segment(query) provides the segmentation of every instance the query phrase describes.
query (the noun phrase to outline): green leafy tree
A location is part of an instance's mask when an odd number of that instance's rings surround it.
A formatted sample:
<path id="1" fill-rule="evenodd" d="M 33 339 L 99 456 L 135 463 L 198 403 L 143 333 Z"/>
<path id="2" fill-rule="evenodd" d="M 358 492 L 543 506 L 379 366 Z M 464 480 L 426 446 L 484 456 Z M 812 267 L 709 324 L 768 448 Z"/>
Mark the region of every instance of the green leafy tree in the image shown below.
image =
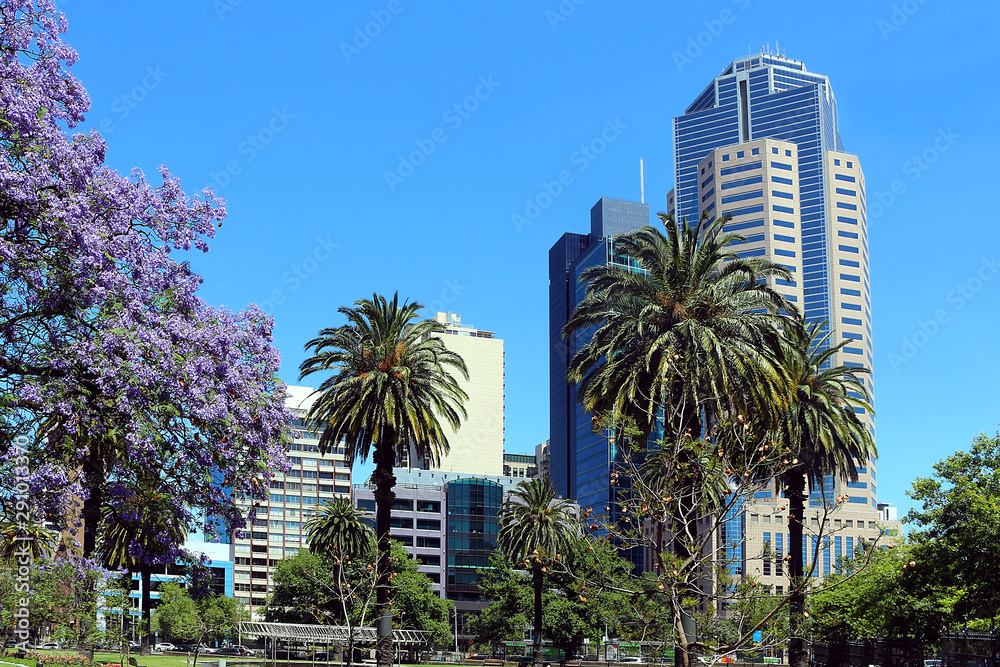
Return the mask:
<path id="1" fill-rule="evenodd" d="M 811 636 L 826 642 L 876 637 L 913 639 L 929 646 L 939 641 L 941 629 L 953 622 L 954 599 L 950 590 L 922 560 L 919 547 L 901 538 L 896 538 L 893 548 L 879 548 L 863 544 L 853 556 L 841 559 L 834 574 L 826 579 L 823 590 L 809 597 Z"/>
<path id="2" fill-rule="evenodd" d="M 190 641 L 196 645 L 192 663 L 196 665 L 202 642 L 209 639 L 220 639 L 230 636 L 240 622 L 249 617 L 247 611 L 241 602 L 227 596 L 214 594 L 204 596 L 196 600 L 192 598 L 185 587 L 178 583 L 168 582 L 160 585 L 161 603 L 153 614 L 152 625 L 155 630 L 173 638 Z"/>
<path id="3" fill-rule="evenodd" d="M 390 551 L 389 524 L 395 478 L 391 470 L 398 455 L 413 449 L 419 458 L 435 463 L 449 448 L 443 424 L 457 429 L 466 415 L 463 405 L 467 396 L 453 373 L 469 378 L 464 361 L 434 335 L 444 330 L 444 325 L 430 320 L 419 320 L 417 313 L 423 307 L 417 303 L 399 303 L 397 294 L 390 300 L 378 295 L 357 301 L 353 307 L 340 307 L 339 312 L 348 318 L 348 324 L 324 329 L 304 347 L 313 353 L 300 366 L 300 378 L 317 373 L 334 373 L 320 384 L 319 395 L 307 414 L 307 420 L 321 431 L 319 446 L 323 453 L 346 442 L 348 463 L 373 455 L 375 470 L 372 476 L 376 506 L 376 538 L 378 543 L 376 616 L 390 615 L 389 565 Z M 391 634 L 381 637 L 375 652 L 379 667 L 389 667 L 394 658 Z"/>
<path id="4" fill-rule="evenodd" d="M 745 239 L 739 235 L 722 231 L 726 217 L 707 226 L 678 223 L 673 217 L 660 213 L 663 229 L 648 227 L 612 239 L 613 262 L 585 270 L 586 295 L 568 321 L 563 335 L 570 339 L 593 332 L 587 340 L 579 340 L 569 366 L 569 381 L 579 383 L 579 401 L 608 432 L 612 451 L 645 450 L 651 437 L 681 457 L 695 456 L 689 443 L 707 434 L 708 426 L 723 415 L 754 414 L 764 423 L 787 402 L 787 382 L 778 363 L 780 325 L 795 309 L 773 286 L 775 280 L 793 278 L 785 267 L 764 258 L 738 258 L 735 245 Z M 697 475 L 680 478 L 680 493 L 659 495 L 679 499 L 670 524 L 672 532 L 694 537 L 698 530 L 697 489 L 707 481 Z M 699 555 L 692 547 L 693 538 L 671 541 L 681 568 L 692 572 Z M 673 610 L 680 646 L 688 649 L 687 611 L 675 601 Z M 699 462 L 682 458 L 677 473 L 701 471 Z M 611 496 L 608 511 L 614 517 L 619 497 Z M 690 664 L 685 650 L 680 662 Z"/>
<path id="5" fill-rule="evenodd" d="M 556 498 L 555 489 L 550 480 L 537 478 L 520 482 L 501 507 L 497 540 L 500 547 L 513 558 L 523 561 L 525 566 L 531 570 L 534 598 L 534 664 L 542 664 L 543 613 L 542 596 L 544 574 L 548 564 L 558 561 L 561 554 L 567 554 L 573 541 L 578 534 L 578 524 L 569 501 Z"/>
<path id="6" fill-rule="evenodd" d="M 915 572 L 934 576 L 949 588 L 953 623 L 969 623 L 986 628 L 993 622 L 1000 622 L 1000 583 L 996 575 L 1000 557 L 995 547 L 1000 543 L 1000 433 L 992 437 L 981 434 L 975 437 L 969 451 L 960 451 L 934 464 L 934 476 L 917 479 L 908 495 L 921 505 L 921 509 L 911 509 L 905 521 L 915 527 L 910 536 L 915 544 Z"/>
<path id="7" fill-rule="evenodd" d="M 607 539 L 581 540 L 571 545 L 558 561 L 549 561 L 542 598 L 543 618 L 546 639 L 570 655 L 580 652 L 586 638 L 596 645 L 607 629 L 615 636 L 643 641 L 669 636 L 670 622 L 666 622 L 667 635 L 663 634 L 662 611 L 643 590 L 642 582 L 628 579 L 633 564 L 619 555 Z M 530 571 L 524 564 L 498 551 L 491 559 L 491 567 L 481 571 L 479 585 L 482 598 L 491 602 L 470 624 L 478 642 L 496 646 L 505 641 L 521 641 L 532 620 L 534 593 Z M 632 587 L 621 588 L 620 581 Z"/>
<path id="8" fill-rule="evenodd" d="M 778 480 L 789 502 L 789 534 L 788 571 L 792 590 L 789 602 L 789 667 L 806 667 L 808 659 L 805 632 L 805 602 L 809 580 L 804 575 L 803 552 L 802 548 L 807 484 L 822 486 L 824 476 L 857 481 L 858 467 L 877 454 L 871 434 L 855 412 L 856 408 L 871 411 L 870 394 L 861 376 L 869 374 L 868 369 L 833 365 L 834 357 L 848 341 L 832 345 L 826 323 L 790 324 L 783 329 L 785 343 L 782 357 L 785 370 L 794 387 L 794 399 L 783 413 L 773 435 L 774 442 L 793 456 L 790 466 L 779 474 Z M 836 499 L 827 499 L 829 505 Z"/>
<path id="9" fill-rule="evenodd" d="M 275 586 L 268 599 L 264 620 L 271 622 L 344 625 L 349 629 L 347 660 L 351 665 L 357 629 L 370 624 L 372 606 L 376 584 L 375 565 L 378 555 L 375 545 L 370 543 L 367 551 L 356 558 L 342 557 L 341 563 L 331 554 L 319 554 L 303 551 L 280 562 L 273 578 Z M 390 604 L 396 619 L 396 627 L 427 631 L 429 644 L 448 645 L 452 640 L 448 619 L 454 604 L 437 596 L 429 578 L 418 570 L 418 564 L 398 542 L 392 542 L 389 562 Z"/>

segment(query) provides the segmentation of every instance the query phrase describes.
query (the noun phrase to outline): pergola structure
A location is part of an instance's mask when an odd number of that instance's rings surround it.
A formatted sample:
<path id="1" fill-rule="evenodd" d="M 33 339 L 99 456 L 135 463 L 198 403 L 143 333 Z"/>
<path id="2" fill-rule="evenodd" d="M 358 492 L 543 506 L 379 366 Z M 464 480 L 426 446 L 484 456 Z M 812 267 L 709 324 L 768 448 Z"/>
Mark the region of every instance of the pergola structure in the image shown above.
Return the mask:
<path id="1" fill-rule="evenodd" d="M 353 635 L 355 645 L 375 645 L 378 639 L 377 629 L 373 627 L 352 627 L 345 626 L 255 622 L 239 623 L 239 630 L 242 635 L 255 636 L 264 640 L 266 661 L 268 657 L 277 662 L 277 642 L 281 641 L 295 644 L 326 645 L 328 654 L 330 646 L 346 646 Z M 392 633 L 395 646 L 412 648 L 426 643 L 427 631 L 417 630 L 394 629 Z"/>

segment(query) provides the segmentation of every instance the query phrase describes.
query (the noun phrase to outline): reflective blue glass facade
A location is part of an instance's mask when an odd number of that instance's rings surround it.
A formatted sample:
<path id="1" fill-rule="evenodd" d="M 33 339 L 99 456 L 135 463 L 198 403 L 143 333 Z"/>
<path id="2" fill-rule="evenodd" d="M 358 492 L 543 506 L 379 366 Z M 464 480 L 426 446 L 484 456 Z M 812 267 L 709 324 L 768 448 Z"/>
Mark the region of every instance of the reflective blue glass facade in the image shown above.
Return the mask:
<path id="1" fill-rule="evenodd" d="M 559 495 L 576 500 L 582 507 L 593 507 L 599 511 L 611 502 L 610 469 L 616 455 L 613 442 L 606 433 L 593 432 L 592 416 L 583 410 L 577 399 L 577 388 L 566 381 L 568 361 L 593 332 L 580 330 L 567 340 L 562 337 L 562 331 L 573 311 L 585 294 L 585 285 L 580 282 L 580 276 L 586 268 L 613 262 L 628 264 L 614 249 L 613 236 L 649 226 L 649 208 L 646 204 L 603 198 L 591 209 L 591 231 L 589 235 L 566 233 L 552 248 L 549 255 L 550 291 L 550 476 Z"/>
<path id="2" fill-rule="evenodd" d="M 503 498 L 503 486 L 498 482 L 481 478 L 463 478 L 446 484 L 447 506 L 447 598 L 454 600 L 479 600 L 478 569 L 489 568 L 489 559 L 497 546 L 498 518 Z"/>
<path id="3" fill-rule="evenodd" d="M 715 148 L 766 138 L 786 140 L 797 144 L 803 262 L 803 286 L 807 291 L 803 308 L 808 320 L 830 319 L 830 307 L 826 208 L 824 196 L 824 152 L 829 150 L 844 151 L 837 126 L 835 97 L 827 77 L 807 72 L 803 63 L 785 58 L 760 55 L 734 62 L 701 93 L 682 116 L 674 118 L 675 181 L 673 209 L 678 218 L 693 222 L 699 220 L 702 210 L 698 194 L 698 164 Z"/>

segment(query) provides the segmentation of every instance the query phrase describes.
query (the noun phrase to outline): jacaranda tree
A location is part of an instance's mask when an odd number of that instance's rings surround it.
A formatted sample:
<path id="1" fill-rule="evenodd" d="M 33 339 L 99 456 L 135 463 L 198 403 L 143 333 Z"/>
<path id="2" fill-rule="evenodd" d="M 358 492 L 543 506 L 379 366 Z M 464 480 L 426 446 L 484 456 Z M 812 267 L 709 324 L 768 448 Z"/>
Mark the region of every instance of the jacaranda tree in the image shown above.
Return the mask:
<path id="1" fill-rule="evenodd" d="M 0 277 L 0 429 L 4 444 L 0 465 L 4 478 L 18 479 L 18 485 L 5 492 L 31 498 L 33 518 L 50 520 L 59 528 L 81 528 L 82 556 L 94 556 L 102 509 L 129 493 L 128 482 L 146 474 L 157 478 L 171 500 L 165 511 L 179 525 L 194 525 L 193 507 L 218 518 L 228 530 L 245 523 L 235 500 L 241 494 L 263 498 L 273 471 L 287 464 L 283 449 L 290 414 L 284 409 L 285 386 L 277 377 L 279 355 L 271 343 L 272 321 L 254 306 L 240 313 L 208 306 L 196 293 L 202 280 L 178 254 L 194 250 L 204 251 L 225 215 L 225 204 L 208 190 L 193 198 L 185 194 L 167 168 L 160 168 L 160 184 L 150 184 L 140 170 L 124 177 L 105 165 L 105 141 L 96 131 L 78 132 L 90 103 L 84 86 L 69 72 L 77 56 L 59 37 L 68 26 L 52 0 L 0 0 Z M 180 556 L 180 544 L 166 544 Z"/>
<path id="2" fill-rule="evenodd" d="M 456 430 L 466 415 L 463 405 L 467 396 L 454 373 L 469 378 L 465 362 L 435 335 L 445 330 L 443 323 L 418 319 L 419 303 L 399 302 L 398 293 L 391 300 L 379 295 L 357 301 L 353 307 L 341 307 L 338 311 L 348 319 L 348 324 L 324 329 L 305 346 L 313 354 L 300 364 L 302 378 L 317 373 L 333 373 L 321 383 L 306 419 L 315 429 L 322 429 L 318 447 L 324 452 L 345 443 L 348 462 L 373 456 L 375 467 L 372 477 L 376 507 L 376 539 L 378 545 L 376 607 L 380 633 L 376 654 L 379 667 L 391 665 L 394 659 L 392 639 L 388 626 L 391 621 L 389 578 L 390 537 L 389 526 L 395 479 L 392 469 L 397 457 L 413 449 L 419 459 L 436 463 L 449 447 L 444 425 Z"/>

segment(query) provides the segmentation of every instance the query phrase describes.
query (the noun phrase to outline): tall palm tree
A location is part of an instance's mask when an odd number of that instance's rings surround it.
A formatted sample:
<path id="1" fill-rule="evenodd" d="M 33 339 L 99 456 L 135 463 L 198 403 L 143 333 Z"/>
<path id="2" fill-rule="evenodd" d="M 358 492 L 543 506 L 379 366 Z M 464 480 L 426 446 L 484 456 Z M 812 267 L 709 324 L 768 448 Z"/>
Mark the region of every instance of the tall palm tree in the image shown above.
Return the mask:
<path id="1" fill-rule="evenodd" d="M 183 523 L 178 519 L 176 509 L 170 496 L 164 493 L 155 479 L 141 479 L 132 485 L 132 495 L 124 499 L 120 505 L 106 507 L 103 512 L 102 526 L 98 536 L 98 548 L 103 564 L 110 568 L 122 568 L 128 571 L 128 582 L 132 573 L 139 573 L 142 587 L 142 609 L 141 626 L 144 632 L 141 641 L 141 655 L 150 655 L 151 579 L 153 571 L 164 567 L 171 561 L 169 545 L 182 543 L 186 538 L 187 532 Z"/>
<path id="2" fill-rule="evenodd" d="M 584 407 L 598 418 L 610 419 L 612 429 L 624 422 L 632 425 L 629 450 L 642 452 L 651 435 L 673 445 L 699 438 L 711 422 L 724 413 L 755 415 L 770 426 L 770 416 L 787 400 L 788 385 L 779 362 L 780 326 L 795 309 L 774 287 L 775 282 L 794 278 L 786 268 L 763 257 L 740 258 L 736 252 L 744 237 L 723 231 L 728 216 L 707 225 L 688 226 L 661 212 L 662 228 L 648 227 L 612 238 L 611 262 L 587 269 L 581 276 L 587 291 L 565 327 L 564 336 L 581 338 L 569 365 L 568 380 L 580 384 L 578 396 Z M 697 535 L 693 492 L 679 494 L 680 508 L 675 518 L 684 524 L 674 535 Z M 682 571 L 696 567 L 697 547 L 682 538 L 672 541 Z M 685 613 L 673 610 L 681 643 L 686 644 Z M 696 477 L 680 480 L 693 490 L 702 482 Z M 688 447 L 678 447 L 679 456 L 692 455 Z M 684 651 L 679 660 L 686 665 L 689 657 Z"/>
<path id="3" fill-rule="evenodd" d="M 389 525 L 395 479 L 392 470 L 396 457 L 412 448 L 418 457 L 435 463 L 450 448 L 442 423 L 456 430 L 466 416 L 464 402 L 467 396 L 453 372 L 469 378 L 463 358 L 448 349 L 436 334 L 445 330 L 443 323 L 417 319 L 421 304 L 405 302 L 400 306 L 397 293 L 391 300 L 379 295 L 355 302 L 354 307 L 342 307 L 337 310 L 348 318 L 348 324 L 324 329 L 304 347 L 313 353 L 300 366 L 301 379 L 318 372 L 334 372 L 317 389 L 318 396 L 305 418 L 320 434 L 319 447 L 323 453 L 345 441 L 348 461 L 366 460 L 371 452 L 376 467 L 372 477 L 376 507 L 376 537 L 378 544 L 376 610 L 379 620 L 379 638 L 376 655 L 379 667 L 388 667 L 393 660 L 389 598 Z"/>
<path id="4" fill-rule="evenodd" d="M 303 525 L 309 536 L 309 550 L 318 554 L 332 554 L 339 558 L 354 557 L 365 552 L 371 542 L 373 531 L 364 521 L 367 513 L 354 507 L 348 498 L 338 497 L 327 501 L 318 507 L 315 515 Z"/>
<path id="5" fill-rule="evenodd" d="M 573 538 L 577 533 L 571 504 L 566 500 L 556 498 L 555 488 L 548 479 L 534 479 L 521 481 L 502 505 L 499 521 L 498 543 L 505 552 L 517 560 L 524 560 L 530 564 L 534 594 L 534 629 L 533 661 L 536 666 L 542 662 L 542 597 L 543 577 L 547 564 L 559 555 L 568 553 Z"/>
<path id="6" fill-rule="evenodd" d="M 856 414 L 855 408 L 871 411 L 870 394 L 861 377 L 871 372 L 865 368 L 833 366 L 834 356 L 848 341 L 832 345 L 824 323 L 817 322 L 807 326 L 801 323 L 785 328 L 785 369 L 793 384 L 795 396 L 780 418 L 773 439 L 779 446 L 792 450 L 795 464 L 780 474 L 778 481 L 789 503 L 789 559 L 788 568 L 792 589 L 789 602 L 790 624 L 789 667 L 806 667 L 808 659 L 802 628 L 805 608 L 805 586 L 802 544 L 807 485 L 821 485 L 825 476 L 857 481 L 859 461 L 863 465 L 877 453 L 870 432 Z"/>
<path id="7" fill-rule="evenodd" d="M 786 382 L 776 361 L 779 346 L 779 326 L 786 313 L 796 313 L 795 307 L 773 288 L 774 279 L 792 280 L 789 270 L 765 258 L 739 258 L 736 253 L 741 235 L 723 232 L 727 217 L 712 223 L 701 236 L 696 227 L 676 222 L 671 216 L 659 213 L 664 229 L 648 227 L 612 238 L 614 262 L 589 268 L 580 278 L 587 283 L 586 295 L 567 322 L 564 336 L 594 334 L 579 346 L 570 363 L 569 380 L 580 384 L 579 397 L 588 412 L 631 419 L 637 427 L 641 444 L 657 429 L 657 420 L 666 406 L 663 428 L 698 437 L 712 416 L 727 410 L 758 414 L 770 413 L 786 392 Z"/>

